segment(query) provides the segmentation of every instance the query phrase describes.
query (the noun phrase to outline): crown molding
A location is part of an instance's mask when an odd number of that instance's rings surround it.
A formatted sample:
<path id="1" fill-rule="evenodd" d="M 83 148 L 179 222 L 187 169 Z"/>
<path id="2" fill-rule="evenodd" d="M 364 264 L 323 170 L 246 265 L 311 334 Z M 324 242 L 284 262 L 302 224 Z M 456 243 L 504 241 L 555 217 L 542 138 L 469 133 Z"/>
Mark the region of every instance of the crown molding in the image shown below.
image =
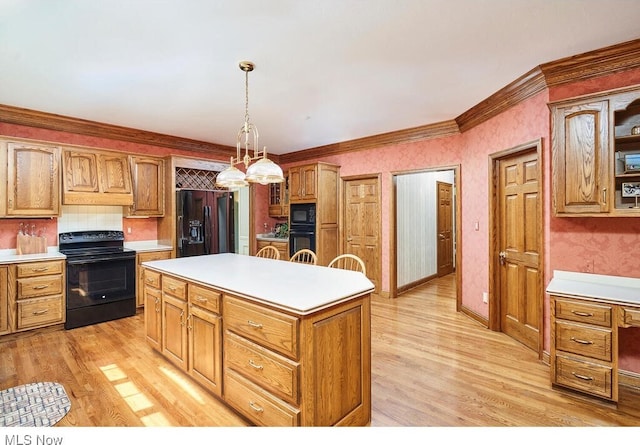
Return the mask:
<path id="1" fill-rule="evenodd" d="M 236 155 L 236 148 L 232 147 L 136 129 L 97 122 L 33 110 L 0 104 L 0 122 L 38 128 L 96 137 L 150 145 L 220 156 L 224 159 Z"/>
<path id="2" fill-rule="evenodd" d="M 391 145 L 453 135 L 466 131 L 490 119 L 547 88 L 640 68 L 640 39 L 637 39 L 539 65 L 452 120 L 316 147 L 281 155 L 268 155 L 277 163 L 289 163 Z M 9 106 L 0 104 L 0 122 L 27 126 L 164 147 L 229 158 L 236 155 L 236 148 L 232 147 L 124 127 Z"/>
<path id="3" fill-rule="evenodd" d="M 286 164 L 340 154 L 385 146 L 449 136 L 460 133 L 457 123 L 452 120 L 428 125 L 390 132 L 323 146 L 298 151 L 291 153 L 279 155 L 281 163 Z"/>

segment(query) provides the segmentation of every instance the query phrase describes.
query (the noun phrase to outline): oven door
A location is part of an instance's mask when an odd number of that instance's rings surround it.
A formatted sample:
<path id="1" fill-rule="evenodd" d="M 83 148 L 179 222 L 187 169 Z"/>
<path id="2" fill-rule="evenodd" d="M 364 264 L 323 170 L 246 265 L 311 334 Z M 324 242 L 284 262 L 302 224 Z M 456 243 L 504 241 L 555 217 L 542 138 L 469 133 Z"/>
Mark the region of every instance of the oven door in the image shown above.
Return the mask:
<path id="1" fill-rule="evenodd" d="M 124 255 L 68 258 L 67 263 L 66 280 L 67 310 L 97 305 L 135 298 L 135 256 Z"/>
<path id="2" fill-rule="evenodd" d="M 315 252 L 316 251 L 315 232 L 314 230 L 291 230 L 289 234 L 289 240 L 290 256 L 293 256 L 298 250 L 305 249 L 309 249 Z"/>

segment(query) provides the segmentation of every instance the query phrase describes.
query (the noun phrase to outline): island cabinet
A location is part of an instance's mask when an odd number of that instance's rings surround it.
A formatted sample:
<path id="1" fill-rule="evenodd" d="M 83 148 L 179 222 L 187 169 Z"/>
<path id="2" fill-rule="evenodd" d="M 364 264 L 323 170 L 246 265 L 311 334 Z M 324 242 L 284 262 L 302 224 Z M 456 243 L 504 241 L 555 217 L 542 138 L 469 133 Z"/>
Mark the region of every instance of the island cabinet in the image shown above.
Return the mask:
<path id="1" fill-rule="evenodd" d="M 552 143 L 553 205 L 555 216 L 640 216 L 640 206 L 638 200 L 640 196 L 640 88 L 632 87 L 551 103 Z"/>
<path id="2" fill-rule="evenodd" d="M 159 274 L 153 283 L 145 283 L 148 343 L 232 408 L 256 425 L 291 426 L 368 425 L 371 415 L 371 351 L 370 296 L 374 286 L 362 273 L 234 254 L 199 256 L 144 262 L 145 276 L 150 272 Z M 322 288 L 318 286 L 301 291 L 309 281 L 326 283 Z M 159 288 L 162 316 L 151 310 L 157 303 Z M 157 346 L 157 322 L 160 326 L 162 347 Z M 252 280 L 239 270 L 251 272 Z"/>
<path id="3" fill-rule="evenodd" d="M 172 252 L 168 250 L 161 251 L 136 252 L 136 275 L 137 279 L 136 294 L 136 303 L 137 307 L 142 307 L 145 303 L 144 287 L 149 280 L 153 288 L 154 283 L 158 287 L 156 282 L 159 278 L 157 273 L 149 272 L 147 277 L 145 277 L 145 272 L 141 265 L 143 262 L 171 258 Z"/>
<path id="4" fill-rule="evenodd" d="M 142 273 L 143 279 L 143 289 L 145 330 L 146 340 L 151 347 L 159 351 L 162 350 L 162 303 L 161 276 L 159 272 L 149 269 L 144 268 Z"/>

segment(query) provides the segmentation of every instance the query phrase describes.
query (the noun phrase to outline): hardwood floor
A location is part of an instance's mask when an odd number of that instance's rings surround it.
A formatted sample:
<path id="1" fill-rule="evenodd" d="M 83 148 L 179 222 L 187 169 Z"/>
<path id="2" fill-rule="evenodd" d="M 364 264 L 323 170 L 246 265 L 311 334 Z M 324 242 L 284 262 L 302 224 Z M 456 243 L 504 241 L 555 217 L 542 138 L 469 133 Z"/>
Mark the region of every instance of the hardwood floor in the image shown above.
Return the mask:
<path id="1" fill-rule="evenodd" d="M 372 426 L 595 426 L 640 425 L 640 391 L 621 386 L 619 407 L 588 401 L 550 388 L 548 366 L 538 361 L 537 354 L 503 334 L 490 331 L 465 315 L 455 312 L 454 276 L 450 275 L 430 282 L 394 300 L 375 298 L 372 302 Z M 133 317 L 67 331 L 57 330 L 0 341 L 0 389 L 36 381 L 55 381 L 64 385 L 71 400 L 71 410 L 58 426 L 239 426 L 248 424 L 148 346 L 144 340 L 142 313 Z"/>

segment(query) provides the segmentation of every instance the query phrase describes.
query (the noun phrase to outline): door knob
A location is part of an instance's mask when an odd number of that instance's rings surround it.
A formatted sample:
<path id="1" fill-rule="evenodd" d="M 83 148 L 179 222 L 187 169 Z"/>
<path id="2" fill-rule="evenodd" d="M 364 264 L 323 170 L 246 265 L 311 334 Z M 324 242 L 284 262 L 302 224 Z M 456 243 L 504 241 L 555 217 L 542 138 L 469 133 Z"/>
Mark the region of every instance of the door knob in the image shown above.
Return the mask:
<path id="1" fill-rule="evenodd" d="M 504 265 L 506 262 L 506 253 L 505 251 L 501 251 L 500 253 L 499 251 L 499 260 L 501 265 Z"/>
<path id="2" fill-rule="evenodd" d="M 349 236 L 348 238 L 347 236 L 347 241 L 350 242 L 354 239 L 353 238 Z"/>

